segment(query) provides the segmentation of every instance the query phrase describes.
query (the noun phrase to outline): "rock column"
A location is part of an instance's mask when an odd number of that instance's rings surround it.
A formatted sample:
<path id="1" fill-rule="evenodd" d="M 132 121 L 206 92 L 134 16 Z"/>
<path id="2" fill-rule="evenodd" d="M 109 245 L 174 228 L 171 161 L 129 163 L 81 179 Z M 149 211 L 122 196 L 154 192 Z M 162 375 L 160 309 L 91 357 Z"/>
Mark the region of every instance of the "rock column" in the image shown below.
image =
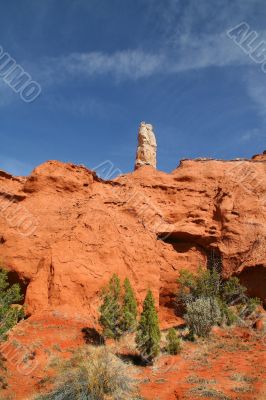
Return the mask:
<path id="1" fill-rule="evenodd" d="M 136 169 L 144 165 L 150 165 L 156 169 L 156 159 L 157 145 L 155 135 L 153 131 L 153 128 L 151 124 L 146 124 L 145 122 L 141 122 L 139 129 L 138 136 L 138 145 L 135 164 L 135 169 Z"/>

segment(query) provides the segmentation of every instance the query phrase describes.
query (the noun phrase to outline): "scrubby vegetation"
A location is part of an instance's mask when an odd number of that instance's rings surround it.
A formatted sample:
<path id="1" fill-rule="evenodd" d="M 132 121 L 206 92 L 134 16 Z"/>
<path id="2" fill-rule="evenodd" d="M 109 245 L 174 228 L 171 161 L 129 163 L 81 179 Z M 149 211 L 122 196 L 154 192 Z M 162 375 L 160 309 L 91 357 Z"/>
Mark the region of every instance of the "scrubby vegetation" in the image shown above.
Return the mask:
<path id="1" fill-rule="evenodd" d="M 103 335 L 108 338 L 118 339 L 122 335 L 121 328 L 122 308 L 120 303 L 121 301 L 121 287 L 120 280 L 116 274 L 114 274 L 111 279 L 107 287 L 103 289 L 102 294 L 102 304 L 100 308 L 100 316 L 99 321 L 103 329 Z"/>
<path id="2" fill-rule="evenodd" d="M 188 338 L 207 337 L 210 333 L 213 326 L 231 325 L 245 321 L 250 317 L 260 303 L 259 299 L 246 297 L 246 290 L 235 276 L 224 281 L 216 268 L 206 269 L 200 268 L 195 275 L 186 270 L 181 271 L 178 279 L 179 289 L 177 296 L 177 305 L 183 309 L 183 315 L 189 330 Z M 149 363 L 160 353 L 160 340 L 161 336 L 159 326 L 158 317 L 152 292 L 148 290 L 143 306 L 143 311 L 137 324 L 137 304 L 135 295 L 129 280 L 125 279 L 122 291 L 119 277 L 114 274 L 107 287 L 103 290 L 99 321 L 103 329 L 103 335 L 110 338 L 119 339 L 123 334 L 136 332 L 135 339 L 137 348 L 143 358 Z M 171 354 L 177 354 L 180 350 L 180 340 L 175 330 L 170 328 L 167 337 L 167 351 Z"/>
<path id="3" fill-rule="evenodd" d="M 102 296 L 102 303 L 99 310 L 100 314 L 99 321 L 103 329 L 103 335 L 108 338 L 112 338 L 118 340 L 123 334 L 135 332 L 137 330 L 135 339 L 137 347 L 143 359 L 147 362 L 151 363 L 154 358 L 160 353 L 160 332 L 157 312 L 155 306 L 154 298 L 151 290 L 148 290 L 146 297 L 143 304 L 143 310 L 138 323 L 137 320 L 137 301 L 131 284 L 128 278 L 125 279 L 122 292 L 119 278 L 115 273 L 110 280 L 108 286 L 103 289 Z"/>
<path id="4" fill-rule="evenodd" d="M 133 332 L 136 330 L 137 324 L 137 303 L 135 295 L 129 280 L 130 279 L 126 278 L 123 285 L 124 289 L 124 293 L 122 309 L 121 328 L 122 332 Z"/>
<path id="5" fill-rule="evenodd" d="M 19 320 L 24 317 L 24 313 L 22 308 L 15 305 L 23 299 L 20 288 L 18 284 L 9 285 L 8 280 L 8 272 L 0 268 L 0 340 L 5 340 L 7 337 L 7 333 L 12 327 L 16 325 Z"/>
<path id="6" fill-rule="evenodd" d="M 200 297 L 193 301 L 189 301 L 186 306 L 187 311 L 184 317 L 191 334 L 196 334 L 197 336 L 204 337 L 208 336 L 213 326 L 219 324 L 221 320 L 221 313 L 218 302 L 215 298 L 208 298 Z"/>
<path id="7" fill-rule="evenodd" d="M 96 348 L 90 347 L 79 351 L 68 361 L 58 366 L 58 376 L 54 391 L 38 397 L 36 400 L 103 400 L 109 398 L 115 400 L 126 400 L 136 398 L 136 383 L 135 372 L 130 366 L 125 364 L 105 347 L 101 346 Z"/>
<path id="8" fill-rule="evenodd" d="M 130 279 L 126 278 L 123 285 L 123 292 L 121 289 L 121 284 L 119 278 L 115 273 L 111 278 L 107 287 L 103 289 L 102 296 L 102 304 L 100 308 L 100 316 L 99 321 L 103 329 L 103 335 L 107 338 L 119 339 L 123 334 L 135 331 L 137 326 L 137 304 L 135 295 L 129 280 Z"/>
<path id="9" fill-rule="evenodd" d="M 149 290 L 144 301 L 143 309 L 137 331 L 136 339 L 137 347 L 140 352 L 142 356 L 147 362 L 151 362 L 160 352 L 160 338 L 161 336 L 159 326 L 158 317 L 155 306 L 154 298 L 151 290 Z"/>
<path id="10" fill-rule="evenodd" d="M 204 270 L 200 268 L 195 276 L 187 270 L 181 271 L 178 279 L 179 289 L 177 296 L 177 305 L 182 307 L 186 310 L 184 317 L 192 335 L 207 337 L 213 325 L 230 325 L 238 321 L 242 321 L 250 316 L 256 309 L 260 302 L 258 298 L 250 298 L 246 296 L 246 289 L 242 286 L 237 278 L 233 277 L 224 282 L 215 268 Z"/>
<path id="11" fill-rule="evenodd" d="M 177 295 L 177 303 L 183 311 L 186 327 L 179 329 L 171 328 L 161 336 L 158 317 L 155 305 L 155 301 L 152 291 L 148 289 L 143 305 L 141 314 L 138 319 L 138 307 L 134 291 L 128 277 L 121 286 L 119 277 L 114 273 L 108 284 L 102 291 L 99 321 L 102 328 L 100 334 L 96 328 L 88 327 L 81 329 L 87 346 L 75 352 L 73 356 L 67 361 L 58 361 L 50 365 L 51 369 L 57 367 L 57 375 L 48 376 L 46 383 L 52 387 L 51 391 L 35 398 L 39 400 L 121 400 L 125 399 L 134 400 L 138 399 L 136 372 L 132 364 L 139 365 L 154 365 L 154 371 L 163 359 L 158 359 L 162 347 L 162 351 L 172 356 L 177 355 L 181 350 L 181 342 L 186 357 L 190 344 L 184 340 L 200 337 L 209 339 L 203 341 L 204 345 L 215 345 L 216 335 L 209 336 L 213 325 L 225 326 L 245 321 L 253 314 L 259 303 L 258 299 L 246 297 L 246 290 L 235 277 L 224 281 L 216 269 L 207 270 L 199 269 L 198 273 L 194 275 L 187 271 L 181 271 L 178 281 L 179 285 L 179 291 Z M 1 296 L 6 299 L 7 310 L 13 310 L 12 303 L 20 301 L 21 297 L 18 285 L 9 286 L 6 273 L 0 273 L 0 282 L 2 290 Z M 227 345 L 226 351 L 245 351 L 243 343 L 239 342 Z M 201 346 L 195 354 L 202 360 L 201 364 L 208 363 Z M 214 396 L 215 390 L 206 384 L 206 393 Z M 219 342 L 215 351 L 225 350 L 225 343 Z M 199 388 L 193 388 L 193 395 L 201 393 Z M 115 341 L 105 341 L 105 338 L 115 339 Z M 174 363 L 179 359 L 171 357 Z M 5 390 L 5 380 L 1 386 Z M 166 365 L 172 362 L 167 359 Z"/>
<path id="12" fill-rule="evenodd" d="M 181 343 L 176 331 L 174 328 L 170 328 L 168 332 L 166 337 L 167 341 L 167 352 L 171 355 L 175 355 L 179 353 L 181 349 Z"/>

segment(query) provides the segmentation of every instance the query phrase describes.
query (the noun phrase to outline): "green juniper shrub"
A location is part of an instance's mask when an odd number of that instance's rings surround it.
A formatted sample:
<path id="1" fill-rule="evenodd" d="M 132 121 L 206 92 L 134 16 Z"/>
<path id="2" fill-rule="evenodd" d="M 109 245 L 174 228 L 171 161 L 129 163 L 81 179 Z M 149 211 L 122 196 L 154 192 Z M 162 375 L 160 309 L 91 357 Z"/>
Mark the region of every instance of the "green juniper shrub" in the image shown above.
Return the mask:
<path id="1" fill-rule="evenodd" d="M 262 304 L 261 300 L 259 298 L 255 297 L 256 298 L 246 298 L 246 300 L 245 304 L 240 305 L 239 308 L 239 314 L 241 318 L 246 319 L 252 316 L 253 312 L 254 314 L 258 306 Z"/>
<path id="2" fill-rule="evenodd" d="M 192 301 L 196 300 L 197 298 L 204 297 L 208 298 L 219 297 L 219 294 L 222 283 L 221 278 L 219 274 L 216 270 L 204 270 L 200 267 L 196 275 L 193 275 L 190 271 L 186 270 L 181 270 L 179 278 L 176 280 L 179 285 L 179 290 L 177 296 L 178 303 L 182 303 L 185 304 Z"/>
<path id="3" fill-rule="evenodd" d="M 220 298 L 217 299 L 218 302 L 221 314 L 221 316 L 220 325 L 225 324 L 229 326 L 230 326 L 236 323 L 238 319 L 236 313 L 227 305 L 225 301 Z"/>
<path id="4" fill-rule="evenodd" d="M 22 307 L 16 307 L 16 304 L 23 300 L 23 296 L 21 292 L 19 284 L 15 284 L 11 285 L 8 282 L 8 273 L 6 270 L 0 269 L 0 340 L 5 340 L 7 337 L 7 333 L 11 328 L 17 324 L 19 320 L 23 318 L 24 314 Z"/>
<path id="5" fill-rule="evenodd" d="M 121 330 L 124 332 L 133 332 L 136 330 L 137 322 L 137 303 L 135 295 L 129 280 L 127 277 L 124 282 L 124 292 L 122 308 Z"/>
<path id="6" fill-rule="evenodd" d="M 168 332 L 166 337 L 167 341 L 167 352 L 172 355 L 175 355 L 179 353 L 181 349 L 181 345 L 179 337 L 178 337 L 175 329 L 174 328 L 170 328 Z"/>
<path id="7" fill-rule="evenodd" d="M 146 297 L 143 304 L 143 309 L 140 320 L 138 325 L 136 337 L 136 341 L 137 347 L 140 352 L 143 359 L 148 363 L 152 363 L 153 359 L 159 354 L 160 350 L 160 331 L 159 326 L 158 317 L 155 306 L 154 298 L 151 290 L 148 290 Z"/>
<path id="8" fill-rule="evenodd" d="M 194 297 L 197 298 L 203 297 L 208 298 L 215 298 L 219 297 L 220 290 L 222 285 L 222 283 L 220 275 L 216 269 L 211 269 L 213 270 L 206 269 L 208 270 L 199 270 L 199 274 L 195 282 Z"/>
<path id="9" fill-rule="evenodd" d="M 122 333 L 120 327 L 122 312 L 120 303 L 121 293 L 121 288 L 120 281 L 117 275 L 113 274 L 111 278 L 107 287 L 103 289 L 102 296 L 102 303 L 99 310 L 100 313 L 99 322 L 103 329 L 103 334 L 106 338 L 110 338 L 119 339 Z"/>
<path id="10" fill-rule="evenodd" d="M 178 276 L 177 282 L 179 285 L 179 289 L 177 293 L 177 304 L 180 305 L 184 306 L 187 302 L 192 300 L 193 299 L 193 295 L 195 284 L 196 277 L 191 272 L 186 269 L 182 269 L 179 273 L 179 278 Z"/>
<path id="11" fill-rule="evenodd" d="M 222 287 L 221 293 L 221 297 L 225 303 L 229 304 L 233 304 L 243 300 L 245 296 L 246 288 L 240 284 L 240 280 L 236 277 L 232 277 L 225 281 Z"/>
<path id="12" fill-rule="evenodd" d="M 260 302 L 258 299 L 248 298 L 246 295 L 246 288 L 241 285 L 238 277 L 232 277 L 225 281 L 223 281 L 221 276 L 215 268 L 204 270 L 200 267 L 196 276 L 186 270 L 181 271 L 177 281 L 179 285 L 179 290 L 177 294 L 177 304 L 182 305 L 186 312 L 186 316 L 189 320 L 193 335 L 196 330 L 202 331 L 204 335 L 211 330 L 210 324 L 216 324 L 220 325 L 224 324 L 231 325 L 235 323 L 240 319 L 245 319 L 255 311 Z M 211 316 L 204 313 L 202 306 L 204 300 Z M 205 333 L 202 325 L 201 316 L 207 324 Z M 196 320 L 198 320 L 199 328 L 195 328 Z M 217 307 L 219 308 L 220 314 L 218 319 Z"/>
<path id="13" fill-rule="evenodd" d="M 236 322 L 241 319 L 244 320 L 248 318 L 255 312 L 257 308 L 261 303 L 260 299 L 256 298 L 248 297 L 246 294 L 247 289 L 242 285 L 237 277 L 231 277 L 222 285 L 220 295 L 221 302 L 224 304 L 224 308 L 226 316 L 226 321 L 228 325 L 232 324 Z M 235 312 L 231 307 L 237 305 Z"/>
<path id="14" fill-rule="evenodd" d="M 238 320 L 238 316 L 237 315 L 231 308 L 227 307 L 225 309 L 225 318 L 224 320 L 226 325 L 230 326 L 236 324 Z"/>

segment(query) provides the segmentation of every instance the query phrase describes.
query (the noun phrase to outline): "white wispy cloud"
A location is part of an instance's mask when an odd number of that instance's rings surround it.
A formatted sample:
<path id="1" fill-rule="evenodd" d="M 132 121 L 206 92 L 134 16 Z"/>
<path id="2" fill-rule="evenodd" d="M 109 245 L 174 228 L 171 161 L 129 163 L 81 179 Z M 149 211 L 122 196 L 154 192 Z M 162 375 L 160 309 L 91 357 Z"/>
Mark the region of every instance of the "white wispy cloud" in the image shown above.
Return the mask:
<path id="1" fill-rule="evenodd" d="M 182 37 L 178 46 L 176 46 L 177 61 L 171 64 L 171 69 L 176 72 L 213 67 L 235 66 L 246 65 L 250 65 L 251 61 L 242 50 L 231 41 L 227 36 L 225 32 L 219 34 L 207 35 L 207 34 L 184 36 Z"/>
<path id="2" fill-rule="evenodd" d="M 158 53 L 151 53 L 136 49 L 131 49 L 110 53 L 99 52 L 77 53 L 73 53 L 68 55 L 57 57 L 44 59 L 39 65 L 33 66 L 35 70 L 35 75 L 38 75 L 40 80 L 47 84 L 65 81 L 71 77 L 78 79 L 90 79 L 96 76 L 110 75 L 118 81 L 130 79 L 133 80 L 148 77 L 161 71 L 165 61 L 165 55 Z"/>
<path id="3" fill-rule="evenodd" d="M 250 24 L 251 30 L 256 30 L 257 24 L 254 18 L 262 4 L 261 0 L 254 0 L 251 2 L 243 2 L 243 0 L 214 0 L 211 2 L 207 0 L 198 1 L 192 0 L 187 0 L 185 3 L 181 0 L 165 0 L 163 3 L 156 0 L 149 0 L 151 5 L 151 9 L 155 9 L 157 18 L 155 23 L 156 29 L 162 35 L 162 47 L 169 50 L 172 56 L 169 68 L 165 72 L 173 71 L 177 72 L 201 68 L 214 67 L 252 65 L 252 61 L 226 34 L 228 30 L 233 28 L 241 22 L 245 21 Z M 257 31 L 262 40 L 266 38 L 266 32 L 261 29 Z M 174 56 L 177 61 L 172 61 Z"/>
<path id="4" fill-rule="evenodd" d="M 226 35 L 227 31 L 250 16 L 258 1 L 248 3 L 238 0 L 232 2 L 228 0 L 211 3 L 207 1 L 197 2 L 188 0 L 184 6 L 180 0 L 168 0 L 163 4 L 154 0 L 150 0 L 151 18 L 154 23 L 154 42 L 147 43 L 143 42 L 140 48 L 134 48 L 117 51 L 110 53 L 99 51 L 84 53 L 73 53 L 57 57 L 44 59 L 36 65 L 36 75 L 47 84 L 55 82 L 59 83 L 70 78 L 92 79 L 98 76 L 111 75 L 116 81 L 133 80 L 148 78 L 157 74 L 171 74 L 189 70 L 216 67 L 252 65 L 252 60 Z M 262 35 L 266 32 L 257 32 Z"/>
<path id="5" fill-rule="evenodd" d="M 265 139 L 266 135 L 266 132 L 258 128 L 254 128 L 254 129 L 249 130 L 245 132 L 241 135 L 240 134 L 239 140 L 240 142 L 245 143 L 249 142 L 253 140 L 261 139 Z"/>
<path id="6" fill-rule="evenodd" d="M 184 3 L 180 0 L 167 0 L 163 3 L 156 0 L 147 0 L 150 4 L 150 22 L 153 26 L 156 43 L 141 43 L 141 47 L 121 50 L 109 53 L 100 51 L 67 54 L 56 57 L 47 57 L 30 64 L 23 64 L 35 79 L 45 88 L 79 80 L 84 82 L 100 77 L 108 76 L 116 82 L 122 82 L 126 80 L 136 80 L 149 78 L 157 74 L 171 75 L 186 71 L 190 71 L 212 67 L 241 66 L 252 66 L 257 67 L 247 55 L 226 35 L 226 31 L 253 14 L 255 8 L 261 0 L 255 0 L 249 2 L 225 0 L 203 1 L 188 0 Z M 259 86 L 255 88 L 250 88 L 248 93 L 259 105 L 264 100 L 260 100 L 262 90 Z M 91 99 L 85 108 L 98 111 L 98 104 Z M 0 100 L 0 106 L 7 104 L 8 97 L 2 96 Z M 1 80 L 0 82 L 0 95 L 1 93 Z"/>
<path id="7" fill-rule="evenodd" d="M 248 56 L 226 35 L 226 31 L 241 21 L 247 19 L 254 14 L 254 10 L 261 0 L 254 0 L 250 2 L 244 2 L 240 0 L 215 0 L 211 2 L 204 0 L 198 2 L 191 0 L 184 2 L 180 0 L 166 0 L 162 2 L 155 0 L 148 0 L 150 13 L 146 16 L 147 30 L 152 23 L 154 41 L 146 42 L 144 39 L 139 48 L 132 48 L 108 52 L 99 51 L 67 54 L 56 57 L 47 57 L 30 64 L 25 61 L 24 65 L 34 78 L 44 85 L 53 85 L 74 79 L 91 79 L 98 76 L 111 75 L 116 81 L 133 80 L 148 78 L 156 74 L 171 74 L 189 70 L 213 67 L 220 67 L 236 65 L 248 65 L 252 63 Z"/>
<path id="8" fill-rule="evenodd" d="M 0 78 L 0 107 L 6 106 L 12 103 L 12 102 L 15 98 L 16 94 L 13 93 L 11 88 L 2 80 Z"/>
<path id="9" fill-rule="evenodd" d="M 118 82 L 126 80 L 136 80 L 150 77 L 159 74 L 172 74 L 185 71 L 210 67 L 220 67 L 232 65 L 249 65 L 251 61 L 244 52 L 229 39 L 225 33 L 210 36 L 206 35 L 195 37 L 182 38 L 180 45 L 175 47 L 175 51 L 160 51 L 156 53 L 137 49 L 128 50 L 111 53 L 96 52 L 88 53 L 75 53 L 56 58 L 46 59 L 41 62 L 34 75 L 38 76 L 40 81 L 45 85 L 60 83 L 70 79 L 90 79 L 100 76 L 111 76 Z"/>
<path id="10" fill-rule="evenodd" d="M 66 68 L 69 73 L 90 75 L 101 74 L 106 74 L 110 73 L 115 75 L 116 77 L 137 79 L 148 76 L 155 73 L 160 70 L 164 60 L 164 56 L 159 54 L 147 54 L 143 51 L 139 50 L 125 50 L 127 51 L 122 51 L 111 54 L 96 52 L 85 54 L 72 54 L 62 60 Z"/>
<path id="11" fill-rule="evenodd" d="M 257 111 L 260 116 L 266 121 L 266 75 L 257 65 L 257 69 L 254 71 L 250 71 L 245 77 L 245 82 L 247 93 L 252 101 L 254 102 Z"/>

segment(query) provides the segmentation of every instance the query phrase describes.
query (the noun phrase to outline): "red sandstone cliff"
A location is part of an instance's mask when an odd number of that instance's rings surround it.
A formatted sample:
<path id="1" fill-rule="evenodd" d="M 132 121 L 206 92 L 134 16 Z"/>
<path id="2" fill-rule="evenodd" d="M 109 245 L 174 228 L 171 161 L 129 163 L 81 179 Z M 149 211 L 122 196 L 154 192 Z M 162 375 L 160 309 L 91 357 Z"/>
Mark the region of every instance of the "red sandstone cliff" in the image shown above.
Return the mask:
<path id="1" fill-rule="evenodd" d="M 99 291 L 115 271 L 122 278 L 128 275 L 136 289 L 139 300 L 143 299 L 147 288 L 151 287 L 161 305 L 170 306 L 176 287 L 175 281 L 181 268 L 195 270 L 208 262 L 217 262 L 221 267 L 225 277 L 236 273 L 246 285 L 252 295 L 260 296 L 266 303 L 266 262 L 265 257 L 266 161 L 264 156 L 251 160 L 220 161 L 203 159 L 182 161 L 179 167 L 170 174 L 158 171 L 147 165 L 130 174 L 124 175 L 112 181 L 103 181 L 94 173 L 84 167 L 50 161 L 36 168 L 28 178 L 15 177 L 0 171 L 0 255 L 2 265 L 10 269 L 10 282 L 19 281 L 25 291 L 28 313 L 47 310 L 63 310 L 70 313 L 95 315 Z"/>

